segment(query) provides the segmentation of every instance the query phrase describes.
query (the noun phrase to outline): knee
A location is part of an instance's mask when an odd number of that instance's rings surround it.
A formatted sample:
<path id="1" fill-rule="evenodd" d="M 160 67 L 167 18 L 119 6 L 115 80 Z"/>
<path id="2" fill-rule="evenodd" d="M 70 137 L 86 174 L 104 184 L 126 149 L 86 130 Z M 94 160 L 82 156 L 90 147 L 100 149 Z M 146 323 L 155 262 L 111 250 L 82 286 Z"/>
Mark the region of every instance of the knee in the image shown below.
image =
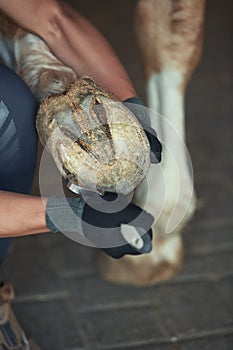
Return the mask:
<path id="1" fill-rule="evenodd" d="M 30 139 L 32 137 L 37 139 L 35 128 L 35 119 L 37 108 L 37 103 L 33 95 L 29 89 L 24 81 L 14 72 L 10 69 L 5 66 L 0 65 L 0 102 L 4 104 L 8 112 L 8 118 L 12 120 L 16 128 L 18 136 L 27 134 Z"/>
<path id="2" fill-rule="evenodd" d="M 0 145 L 0 180 L 2 189 L 26 193 L 30 191 L 36 164 L 38 138 L 35 125 L 35 119 L 37 107 L 37 103 L 29 89 L 20 77 L 7 67 L 0 65 L 0 102 L 1 106 L 4 110 L 4 117 L 2 120 L 0 131 L 1 140 Z"/>
<path id="3" fill-rule="evenodd" d="M 0 65 L 0 100 L 5 104 L 8 109 L 10 114 L 14 117 L 16 124 L 17 122 L 17 115 L 20 120 L 21 124 L 25 118 L 30 117 L 31 119 L 36 115 L 37 103 L 33 95 L 29 89 L 24 81 L 13 71 L 5 66 Z"/>
<path id="4" fill-rule="evenodd" d="M 21 157 L 23 163 L 27 164 L 31 158 L 35 158 L 37 150 L 37 134 L 35 124 L 35 119 L 37 108 L 36 100 L 23 80 L 14 72 L 8 68 L 0 64 L 0 102 L 3 107 L 4 105 L 5 113 L 5 120 L 2 120 L 2 126 L 0 131 L 0 135 L 4 136 L 5 144 L 7 143 L 7 150 L 4 152 L 9 156 L 13 151 L 23 155 Z M 16 134 L 18 147 L 15 146 L 14 137 Z M 4 156 L 1 153 L 1 162 Z"/>

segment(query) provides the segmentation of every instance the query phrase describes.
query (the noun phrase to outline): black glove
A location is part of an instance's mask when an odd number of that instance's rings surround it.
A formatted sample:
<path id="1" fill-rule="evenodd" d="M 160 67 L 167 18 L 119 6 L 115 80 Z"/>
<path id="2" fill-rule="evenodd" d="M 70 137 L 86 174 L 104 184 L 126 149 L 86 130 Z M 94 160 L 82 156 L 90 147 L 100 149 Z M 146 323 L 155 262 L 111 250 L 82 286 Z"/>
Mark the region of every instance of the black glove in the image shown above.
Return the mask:
<path id="1" fill-rule="evenodd" d="M 151 163 L 154 164 L 159 163 L 161 160 L 162 146 L 160 142 L 157 137 L 156 131 L 152 128 L 150 126 L 150 118 L 144 105 L 140 98 L 136 97 L 132 97 L 123 101 L 123 102 L 126 106 L 135 116 L 138 120 L 142 126 L 147 136 L 150 146 L 151 150 L 150 157 Z M 139 107 L 136 106 L 138 105 Z"/>
<path id="2" fill-rule="evenodd" d="M 46 211 L 46 222 L 49 229 L 54 232 L 61 231 L 71 233 L 79 232 L 97 247 L 101 247 L 103 251 L 112 257 L 117 258 L 121 258 L 126 254 L 135 255 L 149 253 L 152 249 L 152 232 L 151 227 L 153 223 L 153 217 L 145 211 L 130 202 L 130 198 L 121 194 L 107 193 L 103 196 L 92 192 L 83 192 L 83 197 L 71 198 L 50 197 L 48 201 Z M 134 233 L 130 237 L 123 233 L 123 224 L 131 227 Z"/>
<path id="3" fill-rule="evenodd" d="M 103 246 L 107 241 L 111 247 L 102 248 L 106 253 L 115 258 L 120 258 L 126 254 L 136 255 L 145 253 L 149 253 L 152 249 L 152 232 L 151 227 L 153 223 L 153 217 L 149 214 L 131 202 L 130 195 L 126 196 L 121 194 L 110 193 L 108 192 L 101 196 L 96 193 L 90 195 L 88 202 L 85 204 L 82 218 L 84 222 L 83 225 L 83 231 L 86 237 L 93 241 L 99 241 L 101 236 L 101 242 Z M 131 226 L 136 234 L 133 239 L 126 239 L 122 233 L 122 226 L 123 224 Z M 90 224 L 92 228 L 90 231 Z"/>

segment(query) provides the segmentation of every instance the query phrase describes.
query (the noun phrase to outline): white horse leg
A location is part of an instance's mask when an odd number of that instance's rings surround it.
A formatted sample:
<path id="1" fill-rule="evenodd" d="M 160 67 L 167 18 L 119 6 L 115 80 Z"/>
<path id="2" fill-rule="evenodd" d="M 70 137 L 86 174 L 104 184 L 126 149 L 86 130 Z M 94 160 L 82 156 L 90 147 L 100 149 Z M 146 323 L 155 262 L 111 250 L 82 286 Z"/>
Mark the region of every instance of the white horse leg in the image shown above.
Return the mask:
<path id="1" fill-rule="evenodd" d="M 181 230 L 191 217 L 195 209 L 195 198 L 193 191 L 191 164 L 185 144 L 184 94 L 187 83 L 200 57 L 201 49 L 204 8 L 205 0 L 140 0 L 137 7 L 136 20 L 138 38 L 147 79 L 147 93 L 149 106 L 158 113 L 151 113 L 151 122 L 163 145 L 163 159 L 160 165 L 152 165 L 146 180 L 138 187 L 135 197 L 136 203 L 142 206 L 156 218 L 153 230 L 154 238 L 153 251 L 148 255 L 134 257 L 129 255 L 118 261 L 111 260 L 107 257 L 102 255 L 99 259 L 99 266 L 102 274 L 108 279 L 115 282 L 130 283 L 139 285 L 148 284 L 170 277 L 180 269 L 182 265 L 183 249 L 182 245 Z"/>

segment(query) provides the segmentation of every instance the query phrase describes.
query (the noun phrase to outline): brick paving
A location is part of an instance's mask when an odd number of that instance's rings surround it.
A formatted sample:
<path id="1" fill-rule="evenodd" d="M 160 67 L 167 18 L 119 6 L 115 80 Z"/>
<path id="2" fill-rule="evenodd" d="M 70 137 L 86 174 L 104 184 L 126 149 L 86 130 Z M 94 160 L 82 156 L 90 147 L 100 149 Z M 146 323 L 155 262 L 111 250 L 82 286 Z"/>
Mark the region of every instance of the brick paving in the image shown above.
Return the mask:
<path id="1" fill-rule="evenodd" d="M 150 287 L 138 288 L 114 285 L 102 280 L 95 271 L 92 250 L 81 246 L 60 235 L 45 234 L 33 237 L 15 239 L 13 248 L 4 266 L 4 278 L 13 282 L 16 292 L 15 309 L 28 335 L 34 338 L 41 346 L 43 350 L 174 350 L 229 350 L 233 348 L 233 240 L 232 236 L 233 228 L 233 179 L 232 137 L 233 115 L 233 55 L 232 40 L 233 26 L 232 22 L 233 4 L 231 0 L 212 0 L 207 3 L 204 55 L 188 89 L 186 105 L 187 115 L 187 141 L 194 165 L 196 189 L 201 207 L 185 230 L 184 237 L 186 252 L 185 264 L 182 272 L 171 280 Z M 132 27 L 135 0 L 107 1 L 79 0 L 75 6 L 101 29 L 112 43 L 130 74 L 140 95 L 144 97 L 144 82 L 139 60 Z"/>

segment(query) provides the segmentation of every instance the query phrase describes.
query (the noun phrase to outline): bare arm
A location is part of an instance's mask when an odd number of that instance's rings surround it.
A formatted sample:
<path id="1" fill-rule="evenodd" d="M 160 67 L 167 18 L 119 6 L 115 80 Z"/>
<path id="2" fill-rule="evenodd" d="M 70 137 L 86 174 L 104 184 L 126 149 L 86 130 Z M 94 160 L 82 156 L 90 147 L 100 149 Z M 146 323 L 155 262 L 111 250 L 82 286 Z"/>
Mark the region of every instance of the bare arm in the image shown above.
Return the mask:
<path id="1" fill-rule="evenodd" d="M 46 232 L 50 231 L 49 230 L 46 225 L 45 214 L 45 205 L 40 197 L 28 195 L 14 193 L 5 191 L 0 191 L 0 237 L 2 238 L 35 234 Z M 45 203 L 48 199 L 44 199 Z"/>
<path id="2" fill-rule="evenodd" d="M 104 37 L 90 22 L 69 6 L 61 1 L 51 0 L 0 0 L 0 8 L 2 9 L 21 26 L 30 31 L 42 37 L 46 42 L 54 54 L 63 62 L 74 69 L 78 76 L 89 75 L 99 83 L 102 87 L 111 92 L 119 99 L 123 100 L 136 95 L 136 93 L 125 70 L 110 45 Z"/>

